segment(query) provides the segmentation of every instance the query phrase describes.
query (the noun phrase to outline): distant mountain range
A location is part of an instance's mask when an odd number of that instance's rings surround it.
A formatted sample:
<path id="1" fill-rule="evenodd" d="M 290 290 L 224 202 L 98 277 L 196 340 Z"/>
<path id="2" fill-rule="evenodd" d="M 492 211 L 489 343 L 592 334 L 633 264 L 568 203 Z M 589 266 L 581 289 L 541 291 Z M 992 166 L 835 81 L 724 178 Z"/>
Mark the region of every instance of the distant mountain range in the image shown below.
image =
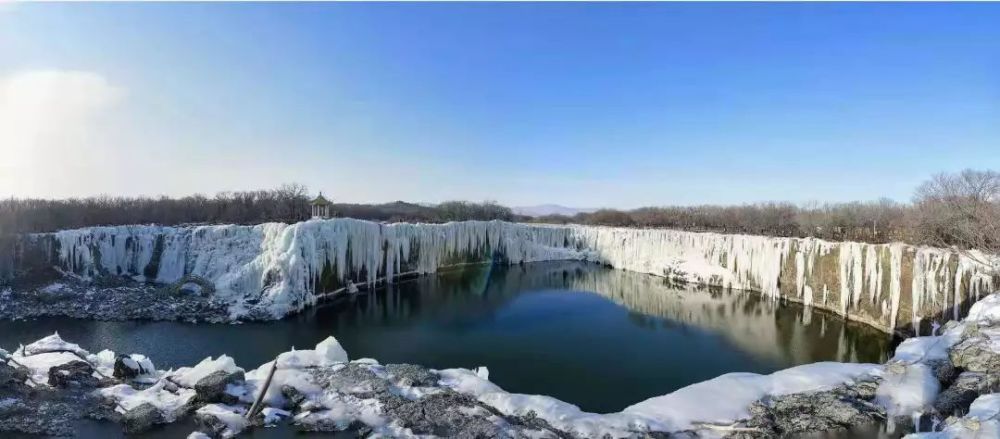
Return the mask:
<path id="1" fill-rule="evenodd" d="M 581 213 L 590 213 L 599 209 L 593 208 L 575 208 L 552 204 L 541 204 L 543 205 L 512 207 L 513 212 L 516 214 L 534 217 L 557 214 L 559 215 L 572 216 Z"/>

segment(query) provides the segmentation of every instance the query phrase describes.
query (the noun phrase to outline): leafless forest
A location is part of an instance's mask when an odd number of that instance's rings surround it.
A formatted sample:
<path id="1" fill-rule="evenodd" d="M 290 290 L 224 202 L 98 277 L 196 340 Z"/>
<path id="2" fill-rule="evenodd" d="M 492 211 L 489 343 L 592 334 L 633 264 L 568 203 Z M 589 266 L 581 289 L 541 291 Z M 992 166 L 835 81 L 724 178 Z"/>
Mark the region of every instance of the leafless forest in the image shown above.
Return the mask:
<path id="1" fill-rule="evenodd" d="M 939 174 L 919 186 L 908 204 L 885 199 L 874 201 L 816 205 L 798 205 L 776 202 L 731 206 L 716 205 L 647 207 L 626 211 L 606 209 L 587 214 L 531 218 L 515 215 L 510 208 L 491 202 L 480 203 L 453 201 L 431 206 L 402 202 L 379 204 L 334 204 L 332 210 L 335 216 L 383 221 L 440 222 L 463 220 L 498 220 L 602 225 L 632 227 L 659 227 L 689 230 L 786 236 L 812 236 L 833 240 L 851 240 L 871 242 L 904 241 L 914 243 L 1000 251 L 1000 172 L 968 170 L 953 174 Z M 0 234 L 49 231 L 95 225 L 232 223 L 247 224 L 275 221 L 292 222 L 306 219 L 309 211 L 309 192 L 303 185 L 289 184 L 270 190 L 224 192 L 211 197 L 196 195 L 179 198 L 122 197 L 102 196 L 79 199 L 53 200 L 12 198 L 0 201 Z"/>

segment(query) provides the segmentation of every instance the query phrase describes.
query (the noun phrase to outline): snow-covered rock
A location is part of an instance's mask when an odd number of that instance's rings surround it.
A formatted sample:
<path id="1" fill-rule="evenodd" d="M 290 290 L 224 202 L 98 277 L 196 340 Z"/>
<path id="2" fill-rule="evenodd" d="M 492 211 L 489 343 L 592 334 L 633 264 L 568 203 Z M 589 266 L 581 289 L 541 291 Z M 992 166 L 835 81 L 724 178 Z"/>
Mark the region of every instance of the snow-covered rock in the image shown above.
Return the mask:
<path id="1" fill-rule="evenodd" d="M 907 435 L 904 439 L 975 439 L 996 438 L 1000 437 L 1000 393 L 979 396 L 971 405 L 967 414 L 960 418 L 949 418 L 941 431 L 935 432 L 919 433 Z"/>
<path id="2" fill-rule="evenodd" d="M 180 415 L 186 412 L 197 393 L 192 389 L 180 388 L 171 391 L 168 387 L 168 381 L 160 380 L 155 384 L 142 390 L 138 390 L 127 384 L 120 384 L 101 389 L 100 394 L 115 401 L 121 409 L 127 412 L 144 404 L 152 404 L 162 415 L 166 422 L 172 422 Z"/>
<path id="3" fill-rule="evenodd" d="M 129 355 L 121 355 L 115 356 L 112 369 L 112 376 L 121 379 L 135 379 L 148 381 L 155 381 L 156 371 L 155 367 L 149 358 L 141 354 L 131 354 Z M 99 362 L 103 363 L 105 358 L 98 358 Z M 111 351 L 103 351 L 97 355 L 103 354 Z"/>
<path id="4" fill-rule="evenodd" d="M 614 438 L 639 437 L 656 432 L 691 434 L 713 437 L 748 429 L 761 434 L 786 435 L 826 429 L 839 429 L 888 415 L 890 421 L 962 413 L 971 402 L 964 418 L 950 418 L 928 438 L 977 438 L 997 432 L 1000 403 L 996 395 L 974 396 L 992 390 L 998 370 L 966 371 L 957 377 L 951 361 L 969 340 L 977 340 L 979 351 L 996 348 L 985 335 L 997 327 L 995 321 L 981 317 L 994 314 L 1000 292 L 987 298 L 966 321 L 945 325 L 940 335 L 916 337 L 903 342 L 887 365 L 832 363 L 806 364 L 769 374 L 731 373 L 642 401 L 613 414 L 588 413 L 571 404 L 548 396 L 510 393 L 491 382 L 488 368 L 431 370 L 414 365 L 383 365 L 372 359 L 351 360 L 336 339 L 330 336 L 311 349 L 289 351 L 245 374 L 245 380 L 230 379 L 243 372 L 229 356 L 209 357 L 192 367 L 152 373 L 157 383 L 145 389 L 122 384 L 101 388 L 97 393 L 113 401 L 129 429 L 147 428 L 150 424 L 172 421 L 194 409 L 203 430 L 215 437 L 229 437 L 253 426 L 288 421 L 307 431 L 347 431 L 386 437 L 455 436 L 481 436 Z M 55 347 L 82 355 L 103 369 L 116 354 L 107 350 L 94 355 L 53 335 L 29 346 L 42 352 L 24 359 L 57 354 L 44 350 Z M 262 392 L 272 370 L 274 374 L 262 399 L 263 409 L 248 419 L 245 415 Z M 197 398 L 208 381 L 216 398 Z"/>
<path id="5" fill-rule="evenodd" d="M 244 418 L 246 411 L 244 407 L 219 404 L 209 404 L 200 408 L 195 412 L 195 416 L 199 424 L 206 430 L 211 432 L 214 437 L 229 438 L 234 436 L 246 429 L 249 425 L 248 421 Z"/>
<path id="6" fill-rule="evenodd" d="M 208 357 L 204 359 L 196 365 L 192 367 L 183 367 L 167 374 L 169 380 L 181 386 L 189 388 L 194 388 L 199 381 L 211 374 L 220 371 L 230 374 L 243 371 L 243 369 L 238 367 L 233 359 L 226 355 L 221 355 L 217 358 Z"/>

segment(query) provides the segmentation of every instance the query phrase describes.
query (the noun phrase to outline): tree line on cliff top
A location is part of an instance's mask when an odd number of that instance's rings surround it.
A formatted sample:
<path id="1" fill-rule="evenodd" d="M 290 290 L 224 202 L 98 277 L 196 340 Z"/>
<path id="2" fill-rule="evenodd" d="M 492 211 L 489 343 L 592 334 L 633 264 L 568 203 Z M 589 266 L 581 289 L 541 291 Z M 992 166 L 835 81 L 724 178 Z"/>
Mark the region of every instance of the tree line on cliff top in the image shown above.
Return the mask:
<path id="1" fill-rule="evenodd" d="M 728 206 L 715 205 L 646 207 L 627 211 L 606 209 L 569 216 L 553 215 L 534 218 L 516 215 L 510 208 L 491 202 L 452 201 L 434 205 L 399 202 L 380 204 L 332 204 L 331 211 L 336 216 L 390 222 L 441 222 L 467 220 L 499 220 L 565 224 L 569 223 L 629 227 L 653 227 L 700 231 L 805 237 L 872 242 L 904 241 L 913 243 L 1000 251 L 1000 172 L 967 170 L 953 174 L 938 174 L 918 187 L 911 203 L 904 204 L 885 199 L 868 202 L 799 205 L 775 202 Z M 272 190 L 223 192 L 211 197 L 196 195 L 184 197 L 120 197 L 104 196 L 58 200 L 9 198 L 0 201 L 0 234 L 49 231 L 98 225 L 144 224 L 154 223 L 168 225 L 210 223 L 253 224 L 272 221 L 293 222 L 308 219 L 310 197 L 306 186 L 288 184 Z"/>

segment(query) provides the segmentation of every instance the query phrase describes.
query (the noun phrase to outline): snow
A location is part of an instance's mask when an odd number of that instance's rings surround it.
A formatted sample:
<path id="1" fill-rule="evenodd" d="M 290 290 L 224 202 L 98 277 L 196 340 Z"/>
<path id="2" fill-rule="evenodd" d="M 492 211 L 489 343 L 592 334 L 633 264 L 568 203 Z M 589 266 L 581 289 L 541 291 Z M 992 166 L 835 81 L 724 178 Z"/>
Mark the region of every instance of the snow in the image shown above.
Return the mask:
<path id="1" fill-rule="evenodd" d="M 181 414 L 187 405 L 197 395 L 193 389 L 179 388 L 174 393 L 166 389 L 166 381 L 161 380 L 149 388 L 138 390 L 127 384 L 121 384 L 101 389 L 97 391 L 102 395 L 113 399 L 121 408 L 127 411 L 146 403 L 152 404 L 163 414 L 167 422 L 171 422 Z"/>
<path id="2" fill-rule="evenodd" d="M 198 381 L 211 374 L 218 371 L 224 371 L 228 373 L 232 373 L 244 370 L 236 366 L 235 361 L 230 357 L 226 355 L 222 355 L 217 358 L 207 357 L 193 367 L 182 367 L 168 374 L 168 378 L 173 382 L 184 387 L 193 388 Z"/>
<path id="3" fill-rule="evenodd" d="M 116 357 L 115 352 L 106 349 L 94 354 L 87 356 L 87 360 L 94 366 L 96 370 L 106 376 L 112 376 Z"/>
<path id="4" fill-rule="evenodd" d="M 18 353 L 28 356 L 38 353 L 57 351 L 69 351 L 85 357 L 90 354 L 78 345 L 63 340 L 57 332 L 51 335 L 38 340 L 18 350 Z"/>
<path id="5" fill-rule="evenodd" d="M 507 415 L 526 415 L 530 410 L 554 426 L 584 437 L 621 436 L 637 429 L 642 430 L 676 431 L 697 428 L 697 423 L 727 424 L 749 417 L 748 409 L 751 403 L 767 396 L 823 390 L 863 378 L 881 375 L 881 366 L 870 364 L 850 364 L 825 362 L 794 367 L 766 375 L 747 373 L 732 373 L 686 387 L 669 394 L 649 399 L 628 407 L 620 413 L 598 414 L 584 412 L 574 405 L 546 396 L 507 393 L 487 380 L 488 373 L 478 373 L 464 369 L 450 369 L 438 371 L 441 377 L 441 385 L 462 393 L 473 395 L 480 401 L 490 405 Z"/>
<path id="6" fill-rule="evenodd" d="M 962 339 L 962 335 L 971 323 L 988 324 L 999 322 L 995 318 L 1000 315 L 1000 293 L 995 293 L 983 298 L 974 305 L 962 323 L 946 325 L 941 335 L 909 338 L 905 340 L 898 346 L 894 355 L 887 364 L 885 373 L 876 393 L 876 402 L 884 407 L 890 416 L 915 416 L 932 411 L 931 405 L 941 389 L 929 363 L 948 359 L 950 349 Z M 937 438 L 972 437 L 960 427 L 951 426 L 943 431 L 920 437 Z M 1000 351 L 1000 328 L 983 328 L 978 332 L 991 340 L 991 345 L 994 350 Z M 979 405 L 985 410 L 991 406 L 993 400 L 988 398 Z"/>
<path id="7" fill-rule="evenodd" d="M 79 358 L 72 354 L 63 352 L 39 354 L 27 357 L 20 357 L 16 351 L 13 357 L 15 361 L 31 370 L 31 380 L 35 383 L 48 383 L 48 371 L 53 367 L 80 360 Z"/>
<path id="8" fill-rule="evenodd" d="M 1000 393 L 995 393 L 978 397 L 972 404 L 966 417 L 974 417 L 982 420 L 989 419 L 995 419 L 1000 420 Z"/>
<path id="9" fill-rule="evenodd" d="M 404 432 L 394 432 L 389 420 L 381 415 L 381 404 L 375 399 L 363 399 L 352 395 L 333 392 L 325 392 L 315 395 L 311 398 L 319 407 L 315 410 L 302 412 L 295 416 L 295 420 L 299 422 L 320 422 L 332 424 L 344 428 L 356 421 L 360 421 L 374 429 L 377 433 L 381 432 L 390 437 L 399 437 L 412 436 L 412 433 Z"/>
<path id="10" fill-rule="evenodd" d="M 959 341 L 967 325 L 963 323 L 953 324 L 940 335 L 907 338 L 897 347 L 894 356 L 888 361 L 882 381 L 876 391 L 876 402 L 886 409 L 887 413 L 892 417 L 909 416 L 917 416 L 931 410 L 931 406 L 940 391 L 940 384 L 928 363 L 937 361 L 948 360 L 949 350 Z"/>
<path id="11" fill-rule="evenodd" d="M 971 307 L 965 321 L 977 322 L 984 325 L 1000 323 L 1000 294 L 993 294 L 982 299 Z"/>
<path id="12" fill-rule="evenodd" d="M 139 372 L 139 374 L 134 380 L 144 380 L 148 381 L 151 379 L 155 382 L 157 371 L 151 360 L 147 357 L 141 354 L 131 354 L 122 358 L 122 362 L 131 369 Z"/>
<path id="13" fill-rule="evenodd" d="M 279 368 L 287 369 L 288 368 L 294 369 L 299 368 L 332 365 L 338 363 L 343 363 L 348 361 L 348 357 L 346 352 L 335 338 L 331 336 L 317 344 L 314 350 L 294 350 L 280 354 L 277 359 Z"/>
<path id="14" fill-rule="evenodd" d="M 198 409 L 195 414 L 206 416 L 210 416 L 215 418 L 222 422 L 226 427 L 220 434 L 222 438 L 229 438 L 238 434 L 248 427 L 249 422 L 243 417 L 247 410 L 243 407 L 220 404 L 208 404 Z"/>
<path id="15" fill-rule="evenodd" d="M 968 414 L 954 422 L 949 422 L 942 431 L 925 433 L 908 434 L 904 439 L 975 439 L 996 438 L 1000 437 L 1000 393 L 994 393 L 980 396 L 971 405 Z"/>
<path id="16" fill-rule="evenodd" d="M 294 224 L 269 223 L 252 226 L 228 225 L 189 227 L 133 226 L 99 227 L 61 231 L 50 235 L 58 245 L 57 255 L 63 270 L 87 278 L 107 273 L 162 283 L 179 282 L 192 275 L 214 283 L 216 298 L 229 301 L 232 318 L 254 313 L 280 317 L 313 304 L 324 291 L 318 279 L 335 279 L 344 291 L 354 291 L 358 286 L 392 279 L 401 272 L 424 274 L 458 263 L 487 261 L 497 253 L 510 263 L 556 260 L 584 260 L 604 263 L 620 269 L 675 278 L 690 282 L 759 291 L 768 297 L 780 297 L 779 282 L 783 270 L 793 270 L 795 299 L 845 314 L 867 302 L 885 327 L 895 327 L 900 318 L 917 328 L 922 316 L 933 310 L 958 315 L 960 302 L 976 300 L 994 287 L 987 255 L 893 243 L 879 245 L 849 242 L 837 243 L 810 238 L 805 239 L 594 226 L 526 224 L 474 221 L 439 224 L 386 224 L 340 218 L 326 220 L 316 219 Z M 900 316 L 904 257 L 911 259 L 910 315 Z M 831 290 L 818 269 L 820 259 L 836 252 L 836 290 Z"/>
<path id="17" fill-rule="evenodd" d="M 291 413 L 287 411 L 271 407 L 265 407 L 261 412 L 264 418 L 265 425 L 273 425 L 283 419 L 291 416 Z"/>
<path id="18" fill-rule="evenodd" d="M 943 360 L 948 358 L 948 350 L 956 343 L 960 340 L 962 330 L 965 326 L 950 330 L 939 336 L 934 336 L 912 337 L 905 340 L 897 347 L 894 355 L 891 361 L 901 363 L 910 364 L 935 360 Z"/>
<path id="19" fill-rule="evenodd" d="M 278 366 L 263 401 L 267 404 L 273 406 L 283 406 L 285 401 L 280 389 L 284 386 L 294 387 L 308 397 L 313 397 L 322 393 L 322 388 L 312 381 L 311 376 L 305 369 L 320 366 L 331 366 L 347 362 L 348 358 L 346 352 L 335 338 L 331 336 L 318 343 L 314 349 L 308 350 L 294 350 L 280 354 L 276 360 Z M 274 361 L 270 361 L 257 368 L 246 373 L 246 391 L 240 395 L 244 402 L 252 402 L 258 395 L 272 368 Z"/>
<path id="20" fill-rule="evenodd" d="M 309 373 L 300 369 L 284 369 L 278 368 L 275 373 L 263 401 L 265 404 L 279 407 L 284 406 L 286 401 L 280 390 L 283 386 L 289 386 L 308 396 L 316 395 L 322 392 L 322 388 L 313 382 Z M 262 389 L 271 368 L 270 362 L 246 374 L 246 385 L 247 391 L 243 397 L 242 402 L 252 403 Z"/>
<path id="21" fill-rule="evenodd" d="M 884 407 L 890 416 L 909 416 L 930 410 L 933 402 L 940 390 L 940 384 L 929 366 L 921 363 L 907 365 L 899 364 L 892 364 L 887 367 L 885 375 L 876 392 L 876 403 Z"/>
<path id="22" fill-rule="evenodd" d="M 764 397 L 825 390 L 863 378 L 879 376 L 883 370 L 880 365 L 821 362 L 784 369 L 768 375 L 761 375 L 749 373 L 732 373 L 686 387 L 667 395 L 652 398 L 626 408 L 624 412 L 643 416 L 655 420 L 669 431 L 691 428 L 696 422 L 719 423 L 727 424 L 750 416 L 747 410 L 751 403 Z"/>
<path id="23" fill-rule="evenodd" d="M 66 288 L 66 284 L 59 282 L 55 282 L 40 289 L 41 292 L 50 294 L 59 292 Z"/>
<path id="24" fill-rule="evenodd" d="M 15 361 L 31 370 L 31 381 L 37 384 L 43 384 L 48 382 L 48 372 L 50 368 L 75 361 L 80 361 L 87 358 L 90 354 L 78 345 L 64 341 L 57 332 L 48 336 L 15 350 L 11 357 Z"/>
<path id="25" fill-rule="evenodd" d="M 48 372 L 50 368 L 75 361 L 85 361 L 91 364 L 97 372 L 105 376 L 112 376 L 117 354 L 109 350 L 103 350 L 96 354 L 92 354 L 78 345 L 63 340 L 57 332 L 16 350 L 11 357 L 20 364 L 31 369 L 33 382 L 39 384 L 48 382 Z M 135 379 L 139 382 L 153 383 L 157 380 L 158 374 L 152 362 L 146 356 L 139 354 L 132 354 L 124 359 L 125 363 L 137 370 L 141 367 L 144 372 Z"/>

